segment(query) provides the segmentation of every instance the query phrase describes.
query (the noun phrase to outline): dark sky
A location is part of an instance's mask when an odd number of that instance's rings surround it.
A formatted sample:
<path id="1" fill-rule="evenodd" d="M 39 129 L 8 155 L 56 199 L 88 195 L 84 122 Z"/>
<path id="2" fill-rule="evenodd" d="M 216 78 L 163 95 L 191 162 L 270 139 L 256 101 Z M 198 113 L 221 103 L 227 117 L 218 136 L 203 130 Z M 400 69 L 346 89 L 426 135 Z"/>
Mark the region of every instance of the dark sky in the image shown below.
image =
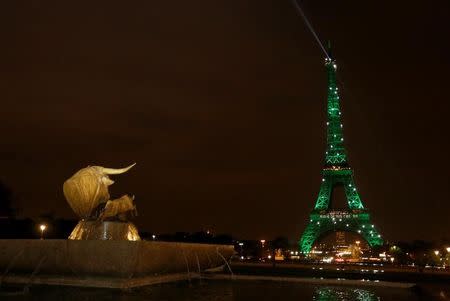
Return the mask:
<path id="1" fill-rule="evenodd" d="M 323 55 L 289 0 L 110 1 L 0 1 L 0 136 L 0 180 L 13 190 L 22 216 L 34 216 L 51 211 L 60 217 L 75 218 L 62 194 L 62 183 L 77 170 L 88 165 L 120 167 L 136 161 L 138 165 L 127 174 L 116 178 L 112 189 L 117 196 L 127 192 L 135 194 L 140 215 L 135 222 L 143 230 L 160 232 L 193 231 L 209 228 L 218 233 L 227 232 L 241 238 L 269 238 L 280 234 L 296 240 L 306 224 L 319 189 L 325 142 L 326 75 Z M 361 196 L 384 236 L 389 240 L 436 239 L 450 236 L 449 110 L 450 16 L 448 1 L 352 1 L 304 0 L 302 5 L 322 39 L 332 40 L 341 82 L 343 116 L 346 144 Z"/>

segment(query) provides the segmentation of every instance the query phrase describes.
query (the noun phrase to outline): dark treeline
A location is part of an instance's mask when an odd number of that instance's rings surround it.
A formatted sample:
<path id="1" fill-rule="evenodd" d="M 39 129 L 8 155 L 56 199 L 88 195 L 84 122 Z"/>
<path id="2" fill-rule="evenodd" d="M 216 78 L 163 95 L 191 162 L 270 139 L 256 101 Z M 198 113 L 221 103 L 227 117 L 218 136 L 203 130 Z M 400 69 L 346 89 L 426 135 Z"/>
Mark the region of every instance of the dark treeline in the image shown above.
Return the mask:
<path id="1" fill-rule="evenodd" d="M 8 187 L 2 182 L 0 180 L 0 218 L 11 217 L 15 216 L 16 211 L 14 210 L 12 205 L 13 201 L 13 195 L 12 190 Z"/>
<path id="2" fill-rule="evenodd" d="M 28 218 L 18 219 L 11 217 L 6 218 L 4 217 L 0 218 L 0 239 L 35 239 L 40 238 L 42 234 L 44 238 L 55 239 L 63 239 L 67 238 L 75 226 L 77 221 L 73 220 L 69 220 L 46 217 L 47 216 L 42 216 L 35 219 Z M 43 234 L 38 226 L 45 224 L 46 228 Z"/>

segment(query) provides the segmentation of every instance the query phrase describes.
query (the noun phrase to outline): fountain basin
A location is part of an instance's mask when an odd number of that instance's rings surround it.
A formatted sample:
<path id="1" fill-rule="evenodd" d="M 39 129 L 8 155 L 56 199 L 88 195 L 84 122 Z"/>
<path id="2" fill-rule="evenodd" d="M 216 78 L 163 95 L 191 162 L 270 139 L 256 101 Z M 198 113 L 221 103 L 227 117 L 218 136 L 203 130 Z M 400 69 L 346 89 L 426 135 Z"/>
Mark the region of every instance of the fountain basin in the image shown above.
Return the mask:
<path id="1" fill-rule="evenodd" d="M 0 270 L 3 274 L 0 282 L 13 283 L 23 283 L 30 282 L 44 284 L 71 285 L 120 288 L 134 286 L 146 285 L 150 283 L 163 282 L 158 280 L 176 279 L 190 277 L 190 273 L 199 273 L 205 270 L 223 265 L 225 259 L 229 259 L 235 251 L 232 245 L 223 245 L 145 241 L 86 240 L 0 240 Z"/>

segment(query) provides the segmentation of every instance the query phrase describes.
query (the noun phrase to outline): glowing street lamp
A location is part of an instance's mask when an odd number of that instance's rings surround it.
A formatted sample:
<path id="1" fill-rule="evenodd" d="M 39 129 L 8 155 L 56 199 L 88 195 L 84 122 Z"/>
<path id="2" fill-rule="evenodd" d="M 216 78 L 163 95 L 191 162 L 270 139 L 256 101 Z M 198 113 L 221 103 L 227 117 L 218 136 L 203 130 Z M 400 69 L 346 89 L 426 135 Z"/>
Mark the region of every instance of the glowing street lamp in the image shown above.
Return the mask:
<path id="1" fill-rule="evenodd" d="M 47 226 L 45 224 L 41 224 L 39 227 L 40 231 L 41 231 L 41 235 L 40 239 L 44 239 L 44 231 L 46 230 Z"/>
<path id="2" fill-rule="evenodd" d="M 435 250 L 434 253 L 437 257 L 439 255 L 439 251 L 437 250 Z"/>
<path id="3" fill-rule="evenodd" d="M 152 240 L 156 240 L 156 235 L 154 233 L 152 236 Z"/>
<path id="4" fill-rule="evenodd" d="M 450 247 L 447 247 L 446 250 L 449 254 L 450 252 Z"/>
<path id="5" fill-rule="evenodd" d="M 238 243 L 239 247 L 241 260 L 242 260 L 244 259 L 243 254 L 243 249 L 244 243 L 242 242 L 240 242 Z"/>

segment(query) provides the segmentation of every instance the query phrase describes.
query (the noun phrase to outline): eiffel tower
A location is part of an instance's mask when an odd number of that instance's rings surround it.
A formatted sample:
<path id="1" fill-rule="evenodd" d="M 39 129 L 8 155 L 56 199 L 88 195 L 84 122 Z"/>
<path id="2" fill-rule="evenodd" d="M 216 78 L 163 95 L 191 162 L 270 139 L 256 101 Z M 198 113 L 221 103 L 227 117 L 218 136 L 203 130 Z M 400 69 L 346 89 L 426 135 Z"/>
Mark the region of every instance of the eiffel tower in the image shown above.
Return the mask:
<path id="1" fill-rule="evenodd" d="M 370 247 L 382 245 L 383 241 L 380 234 L 370 220 L 370 215 L 367 209 L 364 207 L 353 179 L 353 171 L 348 163 L 347 154 L 344 144 L 343 131 L 343 125 L 341 121 L 340 100 L 338 90 L 336 83 L 336 72 L 337 66 L 335 60 L 328 57 L 325 62 L 328 78 L 327 117 L 327 145 L 325 155 L 325 163 L 322 172 L 322 182 L 320 187 L 319 194 L 314 207 L 310 215 L 310 220 L 299 242 L 299 246 L 300 250 L 303 254 L 308 255 L 314 242 L 328 233 L 338 231 L 354 232 L 360 234 L 367 242 Z M 341 210 L 332 210 L 332 204 L 333 190 L 341 185 L 344 189 L 347 201 L 348 208 Z"/>

